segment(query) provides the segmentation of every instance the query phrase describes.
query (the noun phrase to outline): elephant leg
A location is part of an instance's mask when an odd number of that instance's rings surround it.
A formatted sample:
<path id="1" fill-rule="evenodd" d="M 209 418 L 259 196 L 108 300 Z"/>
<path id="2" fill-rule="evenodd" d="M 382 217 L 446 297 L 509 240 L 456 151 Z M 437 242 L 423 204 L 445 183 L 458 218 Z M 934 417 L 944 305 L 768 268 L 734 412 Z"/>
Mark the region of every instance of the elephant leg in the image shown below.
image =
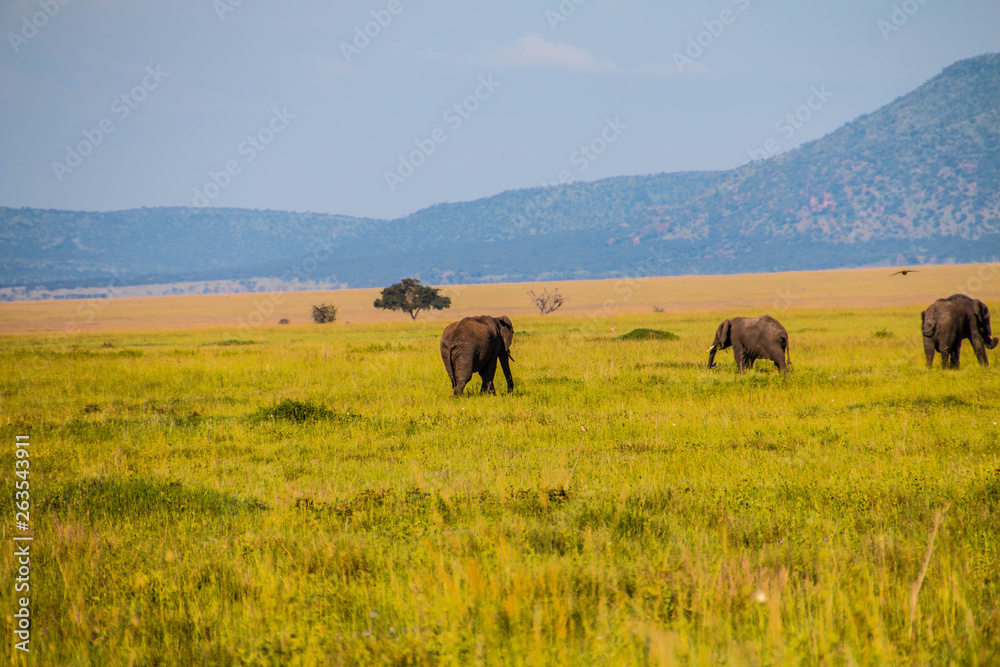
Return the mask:
<path id="1" fill-rule="evenodd" d="M 734 356 L 737 367 L 738 373 L 743 373 L 745 365 L 746 360 L 745 351 L 741 345 L 733 344 Z"/>
<path id="2" fill-rule="evenodd" d="M 959 343 L 948 349 L 949 367 L 953 369 L 959 369 L 960 365 L 960 361 L 961 341 Z"/>
<path id="3" fill-rule="evenodd" d="M 770 352 L 770 359 L 775 365 L 776 369 L 780 372 L 787 370 L 785 366 L 785 359 L 784 348 L 780 342 L 775 344 L 774 348 Z"/>
<path id="4" fill-rule="evenodd" d="M 936 351 L 936 348 L 934 339 L 930 337 L 923 337 L 923 343 L 926 360 L 926 366 L 928 369 L 932 368 Z"/>
<path id="5" fill-rule="evenodd" d="M 494 379 L 495 373 L 496 371 L 497 359 L 493 358 L 479 371 L 482 381 L 481 393 L 495 394 Z"/>

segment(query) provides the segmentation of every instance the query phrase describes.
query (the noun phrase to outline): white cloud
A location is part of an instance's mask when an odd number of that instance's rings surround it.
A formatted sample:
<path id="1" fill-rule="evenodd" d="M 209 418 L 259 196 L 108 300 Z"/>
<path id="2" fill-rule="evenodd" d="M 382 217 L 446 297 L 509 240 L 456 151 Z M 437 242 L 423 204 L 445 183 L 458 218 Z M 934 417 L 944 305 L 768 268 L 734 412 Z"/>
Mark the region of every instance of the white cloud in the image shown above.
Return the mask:
<path id="1" fill-rule="evenodd" d="M 565 44 L 548 42 L 537 34 L 528 34 L 511 45 L 497 48 L 489 59 L 491 64 L 498 67 L 547 67 L 596 72 L 612 72 L 618 69 L 612 61 L 598 61 L 584 49 Z"/>
<path id="2" fill-rule="evenodd" d="M 629 67 L 623 67 L 612 61 L 596 59 L 585 49 L 571 45 L 549 42 L 539 35 L 533 33 L 522 37 L 512 44 L 495 48 L 486 60 L 486 65 L 501 68 L 549 68 L 625 76 L 654 77 L 674 77 L 679 75 L 676 66 L 671 63 L 646 63 Z M 695 62 L 694 68 L 697 73 L 703 73 L 707 69 Z"/>

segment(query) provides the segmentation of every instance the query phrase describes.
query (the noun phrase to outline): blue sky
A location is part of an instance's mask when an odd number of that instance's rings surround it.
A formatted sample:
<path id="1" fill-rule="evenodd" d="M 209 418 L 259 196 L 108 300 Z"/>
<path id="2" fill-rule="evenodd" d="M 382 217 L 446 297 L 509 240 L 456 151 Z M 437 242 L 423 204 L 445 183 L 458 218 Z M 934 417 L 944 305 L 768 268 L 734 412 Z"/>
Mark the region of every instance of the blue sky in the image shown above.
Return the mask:
<path id="1" fill-rule="evenodd" d="M 167 3 L 106 0 L 12 0 L 0 12 L 0 205 L 87 210 L 190 205 L 283 209 L 386 218 L 400 216 L 434 203 L 465 200 L 561 180 L 592 180 L 615 175 L 730 168 L 761 154 L 787 151 L 905 94 L 959 59 L 1000 50 L 1000 4 L 992 0 L 810 0 L 804 1 L 722 0 L 698 3 L 582 0 L 447 2 L 412 0 L 266 2 L 262 0 L 179 0 Z"/>

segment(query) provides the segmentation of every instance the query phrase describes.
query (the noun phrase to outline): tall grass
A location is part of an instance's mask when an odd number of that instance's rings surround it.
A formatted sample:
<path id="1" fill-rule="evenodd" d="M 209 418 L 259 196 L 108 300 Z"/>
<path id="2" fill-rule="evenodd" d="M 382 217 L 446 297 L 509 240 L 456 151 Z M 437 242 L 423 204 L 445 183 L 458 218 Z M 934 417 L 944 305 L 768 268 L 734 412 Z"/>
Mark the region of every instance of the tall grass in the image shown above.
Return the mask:
<path id="1" fill-rule="evenodd" d="M 455 400 L 438 353 L 441 323 L 303 326 L 262 329 L 236 344 L 229 333 L 207 330 L 66 337 L 0 337 L 3 440 L 30 432 L 35 558 L 32 562 L 33 664 L 835 664 L 990 664 L 1000 660 L 1000 478 L 999 371 L 977 367 L 968 351 L 961 371 L 924 370 L 917 309 L 883 311 L 788 311 L 777 315 L 789 332 L 794 372 L 781 376 L 765 361 L 740 377 L 728 350 L 709 371 L 705 350 L 722 314 L 634 315 L 616 319 L 620 332 L 643 328 L 673 332 L 679 339 L 621 339 L 587 318 L 549 316 L 515 320 L 515 393 L 479 396 L 477 379 Z M 0 508 L 12 517 L 14 457 L 8 445 L 0 457 Z M 0 579 L 12 614 L 14 558 L 7 548 Z M 4 660 L 17 662 L 9 621 L 2 630 Z"/>

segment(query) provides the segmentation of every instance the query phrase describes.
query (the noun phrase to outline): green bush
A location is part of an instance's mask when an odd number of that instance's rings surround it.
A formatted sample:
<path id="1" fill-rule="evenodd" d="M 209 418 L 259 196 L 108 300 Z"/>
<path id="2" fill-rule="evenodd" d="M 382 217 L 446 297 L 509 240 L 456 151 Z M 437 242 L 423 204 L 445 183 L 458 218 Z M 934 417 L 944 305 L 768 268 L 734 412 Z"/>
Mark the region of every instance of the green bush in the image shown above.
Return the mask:
<path id="1" fill-rule="evenodd" d="M 675 334 L 665 330 L 659 330 L 644 328 L 639 328 L 617 337 L 621 340 L 677 340 L 680 338 Z"/>

